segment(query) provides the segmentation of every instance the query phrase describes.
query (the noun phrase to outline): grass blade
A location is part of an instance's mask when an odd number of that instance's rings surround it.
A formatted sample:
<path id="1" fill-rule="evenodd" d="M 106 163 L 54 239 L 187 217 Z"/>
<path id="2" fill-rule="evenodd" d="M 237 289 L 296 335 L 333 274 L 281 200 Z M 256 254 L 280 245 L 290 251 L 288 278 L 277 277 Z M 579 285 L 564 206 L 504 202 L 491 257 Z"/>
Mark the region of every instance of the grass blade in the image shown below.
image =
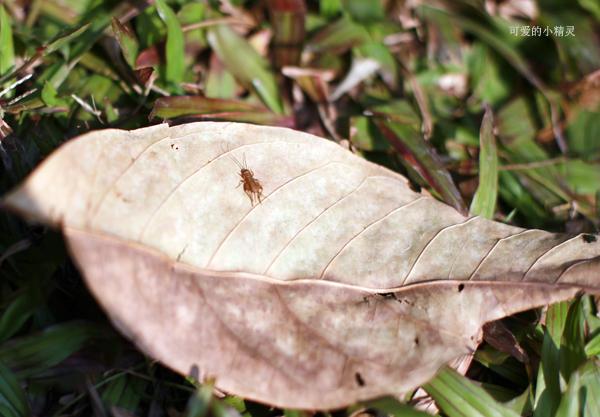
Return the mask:
<path id="1" fill-rule="evenodd" d="M 214 99 L 198 96 L 177 96 L 157 99 L 150 115 L 150 120 L 155 117 L 166 118 L 172 118 L 192 116 L 202 120 L 215 119 L 245 122 L 276 126 L 294 127 L 295 123 L 292 117 L 276 114 L 265 108 L 253 105 L 242 101 L 219 99 Z"/>
<path id="2" fill-rule="evenodd" d="M 70 30 L 65 33 L 58 36 L 52 41 L 48 44 L 37 49 L 38 52 L 43 52 L 45 55 L 55 51 L 67 43 L 71 41 L 81 35 L 91 24 L 91 22 L 86 24 L 80 25 Z"/>
<path id="3" fill-rule="evenodd" d="M 15 64 L 15 60 L 13 38 L 9 19 L 4 6 L 0 4 L 0 76 L 2 76 L 13 68 Z"/>
<path id="4" fill-rule="evenodd" d="M 571 375 L 586 359 L 584 348 L 583 327 L 583 314 L 580 299 L 576 299 L 569 308 L 566 319 L 564 330 L 562 336 L 560 347 L 560 356 L 559 360 L 560 366 L 560 372 L 565 381 L 569 381 Z"/>
<path id="5" fill-rule="evenodd" d="M 4 362 L 0 361 L 0 415 L 7 416 L 27 417 L 31 415 L 25 394 L 14 374 L 7 368 Z"/>
<path id="6" fill-rule="evenodd" d="M 227 99 L 234 98 L 239 91 L 243 91 L 242 87 L 237 82 L 232 73 L 225 68 L 216 55 L 217 54 L 212 53 L 210 59 L 209 70 L 205 81 L 204 92 L 205 96 L 209 98 L 216 98 Z"/>
<path id="7" fill-rule="evenodd" d="M 26 417 L 30 416 L 30 412 L 26 397 L 16 377 L 4 363 L 0 360 L 0 415 L 5 416 Z"/>
<path id="8" fill-rule="evenodd" d="M 482 388 L 478 386 L 471 381 L 445 366 L 435 378 L 423 387 L 435 400 L 442 410 L 450 417 L 518 417 L 517 413 L 509 409 L 504 407 Z"/>
<path id="9" fill-rule="evenodd" d="M 211 46 L 225 67 L 234 74 L 236 78 L 246 86 L 256 91 L 264 103 L 273 111 L 279 114 L 283 114 L 283 108 L 281 102 L 281 98 L 274 74 L 270 70 L 266 62 L 246 41 L 229 27 L 222 24 L 207 29 L 207 38 Z"/>
<path id="10" fill-rule="evenodd" d="M 36 48 L 37 53 L 20 67 L 16 69 L 12 72 L 3 76 L 0 80 L 2 82 L 10 79 L 29 68 L 40 58 L 53 52 L 80 35 L 91 25 L 91 22 L 86 24 L 77 26 L 77 27 L 57 36 L 54 40 L 47 44 Z"/>
<path id="11" fill-rule="evenodd" d="M 492 111 L 489 105 L 486 105 L 486 111 L 482 123 L 480 134 L 479 176 L 479 186 L 471 204 L 470 211 L 472 213 L 489 219 L 493 218 L 495 210 L 498 187 L 498 158 L 495 137 L 493 133 L 493 118 Z"/>
<path id="12" fill-rule="evenodd" d="M 219 99 L 212 99 L 199 96 L 178 96 L 172 97 L 160 98 L 156 100 L 154 107 L 150 115 L 150 120 L 155 117 L 166 118 L 172 118 L 191 115 L 206 114 L 210 114 L 222 112 L 253 112 L 261 110 L 266 110 L 245 102 L 239 101 Z"/>
<path id="13" fill-rule="evenodd" d="M 184 413 L 184 417 L 201 417 L 206 416 L 212 406 L 213 398 L 212 394 L 213 384 L 212 382 L 207 382 L 192 396 L 191 396 L 185 411 Z"/>
<path id="14" fill-rule="evenodd" d="M 373 122 L 372 118 L 365 116 L 354 116 L 350 118 L 350 140 L 354 146 L 361 150 L 372 151 L 385 151 L 389 149 L 390 145 L 380 131 Z"/>
<path id="15" fill-rule="evenodd" d="M 530 415 L 532 411 L 533 405 L 533 390 L 531 384 L 522 394 L 515 397 L 510 400 L 502 403 L 504 406 L 516 412 L 521 415 Z"/>
<path id="16" fill-rule="evenodd" d="M 59 99 L 57 90 L 53 87 L 51 83 L 45 82 L 44 86 L 42 90 L 41 95 L 42 99 L 46 105 L 51 108 L 62 107 L 68 107 L 67 103 L 63 100 Z"/>
<path id="17" fill-rule="evenodd" d="M 91 339 L 98 339 L 112 336 L 113 334 L 100 327 L 80 322 L 73 322 L 52 326 L 40 332 L 13 339 L 0 345 L 0 357 L 13 371 L 20 380 L 39 373 L 57 364 L 85 346 L 86 342 Z"/>
<path id="18" fill-rule="evenodd" d="M 39 306 L 42 300 L 42 295 L 40 289 L 33 286 L 17 298 L 5 311 L 0 322 L 0 343 L 1 343 L 7 340 L 18 331 L 19 331 L 31 316 L 36 308 Z"/>
<path id="19" fill-rule="evenodd" d="M 139 50 L 139 45 L 134 33 L 130 31 L 114 16 L 111 20 L 111 25 L 115 36 L 120 45 L 126 61 L 132 69 L 136 69 L 136 61 Z"/>
<path id="20" fill-rule="evenodd" d="M 454 184 L 450 175 L 440 160 L 433 146 L 427 141 L 413 128 L 409 125 L 404 125 L 396 123 L 392 123 L 378 118 L 373 119 L 383 134 L 399 154 L 409 162 L 419 173 L 427 183 L 441 195 L 444 200 L 458 211 L 464 216 L 468 216 L 468 211 L 462 199 L 458 190 Z"/>
<path id="21" fill-rule="evenodd" d="M 572 374 L 566 391 L 562 398 L 555 417 L 562 417 L 579 416 L 592 417 L 600 415 L 600 369 L 594 360 L 588 360 L 583 364 Z"/>
<path id="22" fill-rule="evenodd" d="M 183 32 L 174 12 L 163 0 L 156 0 L 155 4 L 159 15 L 166 25 L 167 29 L 166 56 L 166 73 L 165 77 L 168 82 L 179 83 L 184 81 L 185 64 L 184 47 L 184 37 Z"/>
<path id="23" fill-rule="evenodd" d="M 600 333 L 595 336 L 586 344 L 585 348 L 585 352 L 588 357 L 600 355 Z"/>
<path id="24" fill-rule="evenodd" d="M 361 46 L 372 42 L 371 37 L 364 26 L 356 23 L 346 15 L 334 23 L 329 25 L 324 29 L 315 35 L 309 42 L 307 49 L 312 52 L 321 53 L 329 53 L 335 55 L 340 55 L 355 47 Z"/>
<path id="25" fill-rule="evenodd" d="M 559 404 L 561 392 L 560 386 L 559 357 L 560 353 L 559 346 L 562 335 L 565 325 L 568 308 L 568 302 L 563 302 L 549 307 L 548 311 L 540 364 L 537 381 L 534 408 L 534 417 L 543 417 L 555 414 Z"/>
<path id="26" fill-rule="evenodd" d="M 396 417 L 426 417 L 431 416 L 427 413 L 419 411 L 410 406 L 403 404 L 394 398 L 390 397 L 386 397 L 365 403 L 364 406 L 378 411 L 382 413 Z"/>

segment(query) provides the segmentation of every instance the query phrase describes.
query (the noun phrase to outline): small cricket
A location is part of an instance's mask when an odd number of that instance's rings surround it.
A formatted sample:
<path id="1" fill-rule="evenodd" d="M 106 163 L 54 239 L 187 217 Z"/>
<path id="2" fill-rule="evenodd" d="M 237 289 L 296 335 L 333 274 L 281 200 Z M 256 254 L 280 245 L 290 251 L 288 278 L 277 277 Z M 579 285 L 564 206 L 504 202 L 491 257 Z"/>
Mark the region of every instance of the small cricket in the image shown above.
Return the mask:
<path id="1" fill-rule="evenodd" d="M 246 160 L 245 153 L 243 159 L 243 164 L 239 162 L 236 158 L 227 151 L 223 150 L 222 145 L 221 146 L 222 150 L 237 164 L 240 169 L 240 173 L 237 174 L 241 177 L 241 179 L 236 189 L 243 184 L 243 189 L 250 199 L 252 206 L 254 206 L 255 198 L 259 204 L 262 204 L 261 200 L 263 188 L 258 180 L 254 178 L 254 174 L 248 165 Z"/>

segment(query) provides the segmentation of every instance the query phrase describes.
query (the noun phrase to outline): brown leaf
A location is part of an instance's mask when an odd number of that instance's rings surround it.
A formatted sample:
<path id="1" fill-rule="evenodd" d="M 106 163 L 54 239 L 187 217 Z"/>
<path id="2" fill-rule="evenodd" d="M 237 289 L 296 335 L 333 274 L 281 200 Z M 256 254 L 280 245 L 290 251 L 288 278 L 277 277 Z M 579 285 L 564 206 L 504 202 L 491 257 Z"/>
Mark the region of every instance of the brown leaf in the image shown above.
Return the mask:
<path id="1" fill-rule="evenodd" d="M 426 382 L 450 359 L 475 350 L 480 339 L 481 321 L 495 320 L 520 309 L 534 307 L 574 296 L 580 289 L 571 285 L 557 288 L 550 284 L 497 283 L 493 288 L 486 282 L 441 281 L 411 286 L 385 295 L 376 294 L 369 288 L 317 280 L 280 281 L 245 273 L 227 273 L 203 270 L 178 263 L 141 245 L 98 233 L 71 228 L 64 228 L 70 249 L 84 274 L 91 291 L 111 316 L 118 329 L 134 341 L 139 347 L 180 373 L 203 380 L 215 378 L 219 388 L 237 395 L 282 407 L 306 409 L 319 408 L 336 408 L 382 395 L 408 391 Z"/>
<path id="2" fill-rule="evenodd" d="M 136 61 L 136 68 L 154 67 L 165 64 L 165 42 L 160 42 L 156 44 L 141 52 L 140 53 Z"/>
<path id="3" fill-rule="evenodd" d="M 526 352 L 522 349 L 513 333 L 500 321 L 486 323 L 483 327 L 483 339 L 501 352 L 509 354 L 524 364 L 529 362 L 529 358 Z"/>
<path id="4" fill-rule="evenodd" d="M 151 67 L 146 67 L 133 71 L 135 77 L 138 82 L 142 87 L 146 87 L 149 80 L 154 71 L 155 70 Z"/>
<path id="5" fill-rule="evenodd" d="M 280 407 L 308 409 L 336 408 L 383 395 L 409 391 L 427 382 L 446 362 L 477 349 L 483 324 L 514 313 L 572 297 L 582 290 L 599 293 L 600 243 L 593 239 L 516 228 L 477 217 L 466 217 L 434 199 L 411 191 L 405 178 L 359 158 L 331 142 L 292 130 L 228 123 L 195 123 L 173 127 L 161 125 L 135 131 L 102 130 L 68 142 L 46 160 L 27 181 L 4 199 L 4 205 L 30 218 L 63 228 L 70 249 L 89 286 L 116 326 L 142 349 L 182 374 L 215 379 L 216 388 Z M 263 188 L 262 204 L 252 205 L 239 183 L 240 168 L 226 154 L 246 163 Z"/>

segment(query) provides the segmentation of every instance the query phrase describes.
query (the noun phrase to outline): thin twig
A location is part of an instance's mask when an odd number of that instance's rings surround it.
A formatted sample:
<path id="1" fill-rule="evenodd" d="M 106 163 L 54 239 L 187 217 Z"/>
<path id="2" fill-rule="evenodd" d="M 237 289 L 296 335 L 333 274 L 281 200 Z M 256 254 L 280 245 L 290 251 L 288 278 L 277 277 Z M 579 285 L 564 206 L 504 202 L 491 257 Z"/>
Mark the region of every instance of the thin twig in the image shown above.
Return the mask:
<path id="1" fill-rule="evenodd" d="M 170 97 L 171 94 L 168 92 L 160 88 L 153 84 L 151 87 L 151 90 L 163 95 L 167 97 Z"/>
<path id="2" fill-rule="evenodd" d="M 8 103 L 7 102 L 7 106 L 9 106 L 15 103 L 38 90 L 35 88 L 31 90 L 30 90 L 19 96 L 14 99 Z"/>
<path id="3" fill-rule="evenodd" d="M 88 104 L 80 98 L 75 95 L 76 94 L 71 94 L 71 97 L 81 105 L 85 110 L 94 115 L 98 117 L 101 113 L 100 111 L 96 110 L 95 110 Z"/>
<path id="4" fill-rule="evenodd" d="M 91 96 L 94 111 L 97 112 L 97 117 L 100 123 L 104 125 L 105 123 L 102 121 L 101 116 L 101 111 L 100 111 L 97 109 L 93 93 Z"/>
<path id="5" fill-rule="evenodd" d="M 146 87 L 142 98 L 140 102 L 133 112 L 131 116 L 130 117 L 138 113 L 141 108 L 145 102 L 148 96 L 154 85 L 154 82 L 157 77 L 156 73 L 153 73 L 150 77 L 149 81 Z"/>
<path id="6" fill-rule="evenodd" d="M 12 84 L 4 90 L 0 92 L 0 97 L 4 96 L 5 94 L 16 87 L 29 79 L 34 75 L 32 74 L 30 74 L 26 76 Z"/>

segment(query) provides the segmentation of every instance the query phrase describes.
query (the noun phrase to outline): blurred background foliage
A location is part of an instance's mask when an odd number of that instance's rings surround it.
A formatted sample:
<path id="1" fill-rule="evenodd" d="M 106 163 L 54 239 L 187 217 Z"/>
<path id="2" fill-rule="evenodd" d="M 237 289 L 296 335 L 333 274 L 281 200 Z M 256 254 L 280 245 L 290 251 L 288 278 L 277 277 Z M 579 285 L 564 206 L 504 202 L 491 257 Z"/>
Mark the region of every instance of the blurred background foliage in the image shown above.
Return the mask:
<path id="1" fill-rule="evenodd" d="M 3 0 L 0 4 L 0 193 L 5 194 L 61 143 L 86 131 L 109 128 L 132 129 L 166 121 L 175 124 L 206 120 L 236 121 L 293 128 L 332 139 L 363 157 L 400 172 L 411 180 L 413 187 L 440 198 L 458 209 L 523 227 L 573 233 L 598 231 L 600 207 L 600 7 L 596 1 L 470 0 L 455 1 L 325 0 L 194 1 L 190 0 Z M 0 227 L 0 416 L 104 416 L 301 415 L 307 413 L 274 409 L 230 396 L 213 396 L 211 383 L 201 388 L 147 358 L 114 331 L 85 288 L 56 232 L 25 224 L 9 213 L 1 212 Z M 484 343 L 473 358 L 446 369 L 423 389 L 397 400 L 385 399 L 335 412 L 339 415 L 381 412 L 396 415 L 419 415 L 411 406 L 451 416 L 518 415 L 550 416 L 599 415 L 600 375 L 595 355 L 600 354 L 600 328 L 595 298 L 586 298 L 526 313 L 486 326 Z"/>

